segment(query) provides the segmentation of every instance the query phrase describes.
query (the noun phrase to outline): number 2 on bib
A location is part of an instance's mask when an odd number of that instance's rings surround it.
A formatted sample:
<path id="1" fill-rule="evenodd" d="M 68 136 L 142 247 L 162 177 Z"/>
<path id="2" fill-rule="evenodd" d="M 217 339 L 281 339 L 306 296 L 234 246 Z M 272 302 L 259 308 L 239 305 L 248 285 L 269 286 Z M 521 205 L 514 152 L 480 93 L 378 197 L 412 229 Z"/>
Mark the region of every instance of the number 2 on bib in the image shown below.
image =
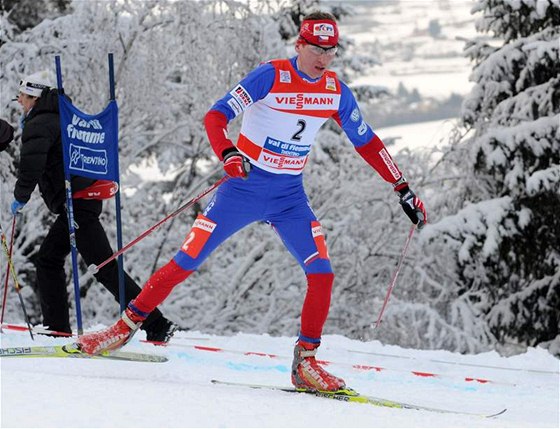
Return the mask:
<path id="1" fill-rule="evenodd" d="M 299 141 L 301 140 L 301 135 L 305 129 L 306 128 L 306 124 L 305 120 L 301 119 L 299 119 L 297 123 L 298 128 L 299 127 L 298 131 L 296 131 L 291 138 L 291 140 L 300 142 Z"/>

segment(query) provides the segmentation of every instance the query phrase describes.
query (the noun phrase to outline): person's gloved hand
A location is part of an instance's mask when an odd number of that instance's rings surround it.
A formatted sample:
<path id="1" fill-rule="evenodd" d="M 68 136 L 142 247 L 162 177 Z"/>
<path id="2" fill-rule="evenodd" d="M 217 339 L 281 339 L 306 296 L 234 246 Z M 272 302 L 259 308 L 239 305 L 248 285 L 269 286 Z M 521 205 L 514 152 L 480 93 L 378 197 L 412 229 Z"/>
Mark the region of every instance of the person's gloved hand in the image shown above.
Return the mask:
<path id="1" fill-rule="evenodd" d="M 224 156 L 223 161 L 223 168 L 227 175 L 233 178 L 241 178 L 246 179 L 251 168 L 251 164 L 240 152 L 236 150 L 232 150 Z"/>
<path id="2" fill-rule="evenodd" d="M 427 222 L 427 216 L 424 204 L 407 185 L 401 189 L 396 192 L 400 195 L 400 203 L 404 211 L 413 223 L 418 225 L 418 229 L 421 229 Z"/>
<path id="3" fill-rule="evenodd" d="M 21 212 L 26 203 L 23 203 L 16 200 L 14 200 L 11 205 L 11 212 L 13 216 L 15 216 Z"/>

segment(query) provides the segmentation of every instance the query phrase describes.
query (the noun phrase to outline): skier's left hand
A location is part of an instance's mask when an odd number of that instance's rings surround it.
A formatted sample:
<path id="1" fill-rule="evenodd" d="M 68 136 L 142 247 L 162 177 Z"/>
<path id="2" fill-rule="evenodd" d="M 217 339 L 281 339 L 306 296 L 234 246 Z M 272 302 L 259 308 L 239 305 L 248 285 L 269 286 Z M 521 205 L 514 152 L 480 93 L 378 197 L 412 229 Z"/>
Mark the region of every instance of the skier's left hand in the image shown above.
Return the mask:
<path id="1" fill-rule="evenodd" d="M 427 216 L 425 208 L 423 203 L 408 186 L 406 186 L 397 192 L 400 196 L 400 203 L 404 211 L 411 221 L 418 226 L 418 229 L 421 229 L 427 222 Z"/>

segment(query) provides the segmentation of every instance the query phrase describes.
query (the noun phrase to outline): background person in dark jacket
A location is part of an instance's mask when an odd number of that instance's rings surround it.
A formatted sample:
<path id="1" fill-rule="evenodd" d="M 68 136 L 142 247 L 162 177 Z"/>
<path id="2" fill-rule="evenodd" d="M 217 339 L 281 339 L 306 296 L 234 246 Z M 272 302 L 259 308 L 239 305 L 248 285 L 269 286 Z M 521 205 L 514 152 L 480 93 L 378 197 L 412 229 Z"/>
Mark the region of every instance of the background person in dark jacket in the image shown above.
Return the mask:
<path id="1" fill-rule="evenodd" d="M 39 72 L 25 78 L 20 82 L 18 101 L 23 109 L 24 116 L 22 122 L 23 129 L 18 176 L 14 191 L 14 200 L 11 206 L 12 215 L 19 213 L 29 200 L 37 184 L 42 197 L 49 210 L 58 216 L 41 245 L 36 259 L 37 283 L 45 326 L 52 330 L 71 333 L 69 318 L 69 303 L 64 266 L 70 247 L 67 216 L 65 208 L 65 196 L 64 173 L 57 91 L 50 88 L 48 72 Z M 73 175 L 72 182 L 74 217 L 76 225 L 76 240 L 77 248 L 87 265 L 100 264 L 114 253 L 99 219 L 102 210 L 102 200 L 77 198 L 77 194 L 87 195 L 87 189 L 97 181 Z M 159 310 L 143 326 L 148 340 L 168 342 L 177 326 L 162 316 Z M 113 261 L 100 270 L 95 276 L 118 301 L 119 295 L 117 262 Z M 125 273 L 126 302 L 138 295 L 141 289 L 129 275 Z"/>
<path id="2" fill-rule="evenodd" d="M 0 152 L 5 150 L 13 139 L 14 131 L 13 127 L 6 121 L 0 118 Z"/>

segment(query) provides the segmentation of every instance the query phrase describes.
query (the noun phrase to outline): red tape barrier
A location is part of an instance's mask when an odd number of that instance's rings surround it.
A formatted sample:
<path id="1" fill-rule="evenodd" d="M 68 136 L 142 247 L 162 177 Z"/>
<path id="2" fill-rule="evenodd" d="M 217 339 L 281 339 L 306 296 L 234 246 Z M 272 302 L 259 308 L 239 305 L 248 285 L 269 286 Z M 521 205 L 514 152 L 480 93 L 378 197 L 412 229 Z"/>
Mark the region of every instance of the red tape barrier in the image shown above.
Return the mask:
<path id="1" fill-rule="evenodd" d="M 351 364 L 322 360 L 317 360 L 317 362 L 325 366 L 332 365 L 338 365 L 349 366 L 358 371 L 373 371 L 377 372 L 388 371 L 402 372 L 414 375 L 420 377 L 446 378 L 459 379 L 464 382 L 473 383 L 515 386 L 517 385 L 514 383 L 499 381 L 476 377 L 462 377 L 419 371 L 414 371 L 360 364 Z M 144 340 L 140 342 L 151 343 L 155 345 L 190 348 L 201 351 L 212 352 L 239 354 L 247 356 L 254 356 L 285 359 L 291 359 L 291 356 L 284 356 L 259 352 L 233 350 L 214 347 L 195 345 L 189 345 L 173 343 L 169 344 L 151 342 Z"/>

